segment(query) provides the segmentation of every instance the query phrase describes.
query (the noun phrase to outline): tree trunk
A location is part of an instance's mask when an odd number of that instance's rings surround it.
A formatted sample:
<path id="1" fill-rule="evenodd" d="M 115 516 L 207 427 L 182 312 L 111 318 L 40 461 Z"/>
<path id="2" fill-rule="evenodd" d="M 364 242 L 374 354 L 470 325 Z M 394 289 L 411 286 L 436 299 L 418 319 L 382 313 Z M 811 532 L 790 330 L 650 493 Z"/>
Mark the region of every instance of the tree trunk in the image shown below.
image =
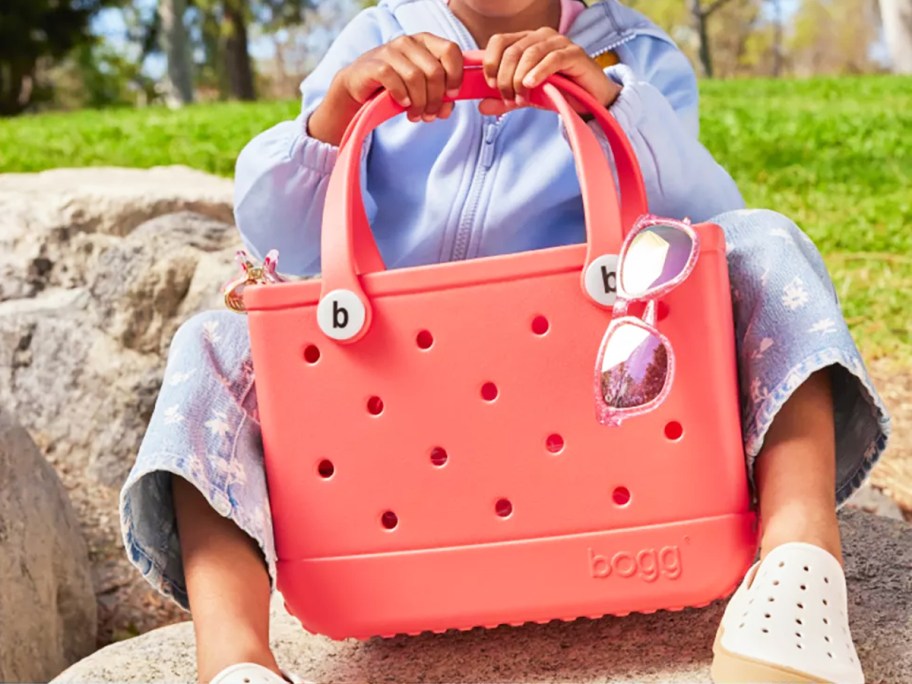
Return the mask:
<path id="1" fill-rule="evenodd" d="M 901 74 L 912 74 L 912 0 L 879 0 L 884 32 L 884 36 L 890 51 L 893 72 Z"/>
<path id="2" fill-rule="evenodd" d="M 6 62 L 0 61 L 0 116 L 8 116 L 7 111 L 9 97 L 9 93 L 12 89 L 10 82 L 9 84 L 10 79 L 7 75 L 10 68 Z"/>
<path id="3" fill-rule="evenodd" d="M 36 65 L 33 60 L 16 60 L 12 61 L 0 61 L 0 117 L 14 116 L 23 112 L 29 104 L 31 99 L 32 89 L 29 85 L 34 75 Z"/>
<path id="4" fill-rule="evenodd" d="M 782 74 L 784 58 L 783 33 L 782 0 L 773 0 L 774 14 L 773 59 L 772 75 L 778 79 Z"/>
<path id="5" fill-rule="evenodd" d="M 710 49 L 707 27 L 707 13 L 703 10 L 700 0 L 688 0 L 693 27 L 697 34 L 699 45 L 698 44 L 701 69 L 701 75 L 710 78 L 713 76 L 713 70 Z"/>
<path id="6" fill-rule="evenodd" d="M 217 87 L 220 100 L 227 100 L 230 96 L 230 87 L 228 80 L 224 50 L 224 43 L 221 24 L 219 19 L 211 9 L 207 9 L 203 13 L 201 29 L 201 35 L 205 53 L 205 68 L 210 81 L 206 84 Z"/>
<path id="7" fill-rule="evenodd" d="M 226 0 L 224 8 L 224 19 L 227 25 L 227 33 L 225 41 L 225 56 L 227 63 L 228 77 L 232 95 L 239 100 L 252 101 L 256 99 L 252 66 L 248 48 L 248 36 L 243 4 L 240 0 Z"/>
<path id="8" fill-rule="evenodd" d="M 167 57 L 168 67 L 168 93 L 167 98 L 171 104 L 191 104 L 194 99 L 193 85 L 192 58 L 189 38 L 183 20 L 186 8 L 186 0 L 160 0 L 158 10 L 161 22 L 161 35 L 162 47 Z"/>

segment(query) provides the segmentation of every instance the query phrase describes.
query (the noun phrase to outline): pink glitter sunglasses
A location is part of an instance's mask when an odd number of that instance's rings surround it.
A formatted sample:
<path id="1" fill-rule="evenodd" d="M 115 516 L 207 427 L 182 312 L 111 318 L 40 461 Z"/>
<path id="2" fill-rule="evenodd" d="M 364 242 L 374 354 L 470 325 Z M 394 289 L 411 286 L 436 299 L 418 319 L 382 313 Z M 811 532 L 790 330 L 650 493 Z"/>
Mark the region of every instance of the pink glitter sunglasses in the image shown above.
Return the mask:
<path id="1" fill-rule="evenodd" d="M 617 277 L 618 296 L 614 306 L 613 317 L 607 328 L 600 346 L 595 369 L 595 393 L 597 418 L 603 425 L 618 426 L 625 419 L 654 410 L 665 400 L 671 388 L 675 362 L 673 348 L 668 340 L 656 327 L 656 301 L 683 282 L 694 269 L 699 252 L 699 238 L 687 220 L 680 221 L 645 215 L 639 219 L 625 239 L 618 262 Z M 642 318 L 628 315 L 629 304 L 646 301 L 646 308 Z"/>

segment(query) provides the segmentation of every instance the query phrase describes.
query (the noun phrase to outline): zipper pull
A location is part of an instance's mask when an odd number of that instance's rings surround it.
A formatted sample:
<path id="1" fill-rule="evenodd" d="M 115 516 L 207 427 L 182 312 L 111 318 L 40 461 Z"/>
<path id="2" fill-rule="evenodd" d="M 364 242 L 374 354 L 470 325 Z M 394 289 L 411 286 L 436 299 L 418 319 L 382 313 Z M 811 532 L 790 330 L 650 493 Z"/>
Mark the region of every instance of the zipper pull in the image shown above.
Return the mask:
<path id="1" fill-rule="evenodd" d="M 485 126 L 481 162 L 484 169 L 490 169 L 493 164 L 495 148 L 495 144 L 497 135 L 497 125 L 493 123 L 487 123 Z"/>
<path id="2" fill-rule="evenodd" d="M 262 264 L 258 265 L 255 261 L 251 260 L 245 251 L 241 250 L 236 253 L 236 259 L 240 267 L 240 272 L 237 277 L 227 283 L 223 288 L 225 307 L 239 313 L 245 313 L 246 311 L 243 300 L 243 292 L 248 285 L 258 285 L 281 282 L 285 280 L 277 273 L 278 254 L 277 250 L 271 250 L 266 256 Z"/>

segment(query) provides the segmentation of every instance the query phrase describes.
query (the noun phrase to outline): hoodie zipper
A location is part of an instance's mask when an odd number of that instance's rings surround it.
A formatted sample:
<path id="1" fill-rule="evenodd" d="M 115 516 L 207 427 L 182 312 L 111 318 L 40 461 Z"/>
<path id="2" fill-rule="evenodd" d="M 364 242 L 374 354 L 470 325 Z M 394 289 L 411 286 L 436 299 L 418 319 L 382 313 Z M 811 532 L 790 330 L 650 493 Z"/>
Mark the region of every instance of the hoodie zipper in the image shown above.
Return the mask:
<path id="1" fill-rule="evenodd" d="M 466 202 L 457 231 L 451 254 L 451 260 L 463 260 L 467 258 L 474 226 L 477 216 L 486 177 L 494 162 L 497 137 L 502 129 L 504 117 L 500 117 L 492 121 L 490 117 L 486 117 L 482 132 L 482 140 Z"/>
<path id="2" fill-rule="evenodd" d="M 450 260 L 465 260 L 468 256 L 473 230 L 477 217 L 486 178 L 495 161 L 496 143 L 505 122 L 505 114 L 492 121 L 490 117 L 485 117 L 482 130 L 482 139 L 465 206 L 460 219 L 450 256 Z M 590 55 L 594 59 L 601 55 L 614 50 L 621 45 L 633 39 L 634 35 L 626 35 Z"/>
<path id="3" fill-rule="evenodd" d="M 476 155 L 475 166 L 465 203 L 459 220 L 450 255 L 450 261 L 466 260 L 471 240 L 472 230 L 477 214 L 486 175 L 493 164 L 495 144 L 502 120 L 502 116 L 494 121 L 489 117 L 483 117 L 482 123 L 481 142 Z M 440 8 L 457 37 L 457 41 L 463 50 L 477 50 L 478 46 L 463 24 L 457 19 L 447 5 Z"/>
<path id="4" fill-rule="evenodd" d="M 475 167 L 464 208 L 462 212 L 450 256 L 452 260 L 465 260 L 468 256 L 474 225 L 477 217 L 486 178 L 494 163 L 497 139 L 503 127 L 505 116 L 500 116 L 491 121 L 492 117 L 483 117 L 481 142 L 476 158 Z M 444 14 L 458 37 L 461 49 L 477 49 L 477 45 L 467 30 L 448 7 L 443 7 Z M 607 52 L 611 51 L 635 38 L 635 34 L 630 32 L 589 55 L 594 59 Z"/>
<path id="5" fill-rule="evenodd" d="M 589 53 L 590 58 L 594 60 L 604 54 L 615 50 L 619 47 L 633 40 L 637 34 L 629 32 L 614 41 L 592 53 Z"/>

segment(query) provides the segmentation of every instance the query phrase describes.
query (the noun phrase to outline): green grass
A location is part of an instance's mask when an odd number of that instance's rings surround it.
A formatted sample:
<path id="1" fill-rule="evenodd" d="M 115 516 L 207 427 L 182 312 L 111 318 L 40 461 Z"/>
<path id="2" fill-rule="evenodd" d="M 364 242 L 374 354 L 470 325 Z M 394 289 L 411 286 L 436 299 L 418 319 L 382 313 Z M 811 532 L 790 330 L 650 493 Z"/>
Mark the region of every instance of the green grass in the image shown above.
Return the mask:
<path id="1" fill-rule="evenodd" d="M 904 364 L 912 364 L 912 329 L 905 305 L 912 286 L 912 77 L 862 77 L 798 81 L 751 80 L 703 83 L 702 88 L 702 139 L 737 181 L 749 206 L 774 208 L 794 218 L 809 233 L 824 254 L 842 300 L 847 319 L 869 358 L 888 356 Z M 164 109 L 91 111 L 0 120 L 0 172 L 36 171 L 61 166 L 117 165 L 139 167 L 180 164 L 230 176 L 237 153 L 249 139 L 272 124 L 296 115 L 298 102 L 247 104 L 200 105 L 173 112 Z"/>
<path id="2" fill-rule="evenodd" d="M 912 329 L 907 302 L 912 289 L 912 110 L 912 77 L 860 77 L 787 82 L 763 80 L 705 83 L 702 90 L 702 138 L 737 181 L 749 206 L 773 208 L 793 218 L 810 235 L 825 256 L 851 328 L 869 357 L 889 357 L 904 365 L 912 364 Z"/>
<path id="3" fill-rule="evenodd" d="M 295 102 L 199 105 L 173 111 L 163 108 L 106 110 L 32 116 L 9 120 L 0 119 L 0 172 L 29 172 L 58 167 L 106 166 L 149 167 L 161 165 L 181 164 L 225 176 L 233 174 L 235 159 L 245 143 L 257 134 L 277 122 L 295 117 L 300 105 Z"/>

